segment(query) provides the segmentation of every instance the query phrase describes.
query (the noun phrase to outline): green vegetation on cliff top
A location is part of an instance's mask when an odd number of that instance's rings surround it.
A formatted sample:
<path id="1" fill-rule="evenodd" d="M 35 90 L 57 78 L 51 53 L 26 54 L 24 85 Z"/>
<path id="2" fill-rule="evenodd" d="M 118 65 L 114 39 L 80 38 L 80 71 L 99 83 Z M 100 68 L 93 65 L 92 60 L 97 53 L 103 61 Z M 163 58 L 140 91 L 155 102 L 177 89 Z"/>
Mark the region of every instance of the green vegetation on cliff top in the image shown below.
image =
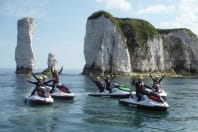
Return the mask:
<path id="1" fill-rule="evenodd" d="M 125 18 L 116 18 L 114 17 L 109 13 L 105 11 L 101 10 L 94 13 L 90 16 L 89 15 L 88 20 L 95 19 L 103 15 L 107 18 L 111 20 L 116 26 L 117 30 L 121 33 L 122 37 L 127 39 L 127 43 L 128 47 L 133 48 L 131 47 L 137 46 L 138 48 L 142 48 L 144 47 L 144 43 L 149 39 L 151 39 L 156 35 L 159 33 L 160 34 L 167 34 L 173 31 L 181 30 L 185 30 L 189 35 L 191 37 L 196 37 L 196 35 L 189 29 L 184 28 L 170 29 L 157 29 L 151 24 L 147 21 L 139 19 Z"/>
<path id="2" fill-rule="evenodd" d="M 105 11 L 98 11 L 92 14 L 92 15 L 87 18 L 89 19 L 87 20 L 96 19 L 101 16 L 104 15 L 104 17 L 109 18 L 116 26 L 118 30 L 119 32 L 120 30 L 121 35 L 127 38 L 127 45 L 130 47 L 135 44 L 137 47 L 141 48 L 148 39 L 152 39 L 158 32 L 153 25 L 152 25 L 148 22 L 144 20 L 137 19 L 125 18 L 116 18 L 114 17 L 109 13 Z"/>
<path id="3" fill-rule="evenodd" d="M 153 35 L 157 35 L 158 32 L 157 31 L 154 27 L 153 25 L 152 25 L 148 22 L 144 20 L 137 19 L 125 18 L 119 18 L 115 19 L 117 20 L 121 29 L 124 34 L 124 35 L 127 39 L 127 42 L 128 46 L 131 46 L 135 44 L 138 48 L 142 48 L 143 47 L 145 42 L 149 39 L 151 39 L 155 36 Z"/>
<path id="4" fill-rule="evenodd" d="M 183 30 L 185 30 L 191 38 L 196 37 L 197 37 L 196 34 L 193 33 L 190 29 L 184 28 L 174 28 L 172 29 L 158 29 L 158 32 L 161 34 L 167 34 L 171 32 Z"/>

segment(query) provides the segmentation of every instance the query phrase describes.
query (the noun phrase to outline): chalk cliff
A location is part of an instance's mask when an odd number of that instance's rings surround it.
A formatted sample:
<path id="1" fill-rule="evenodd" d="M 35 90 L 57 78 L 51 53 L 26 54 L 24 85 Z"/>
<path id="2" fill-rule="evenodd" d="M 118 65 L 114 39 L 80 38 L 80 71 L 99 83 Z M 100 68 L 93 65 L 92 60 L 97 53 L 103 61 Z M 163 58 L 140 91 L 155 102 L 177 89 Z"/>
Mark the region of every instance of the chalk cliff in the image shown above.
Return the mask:
<path id="1" fill-rule="evenodd" d="M 198 73 L 198 69 L 196 66 L 198 61 L 198 57 L 196 55 L 198 52 L 198 40 L 197 36 L 188 29 L 183 28 L 179 29 L 156 29 L 153 25 L 148 22 L 144 20 L 127 18 L 116 18 L 107 12 L 103 11 L 99 11 L 94 13 L 87 19 L 86 32 L 84 43 L 84 54 L 86 63 L 82 74 L 88 74 L 89 72 L 116 73 L 146 72 L 174 72 L 183 74 L 187 74 Z"/>
<path id="2" fill-rule="evenodd" d="M 131 72 L 131 68 L 129 52 L 126 44 L 124 39 L 123 39 L 121 34 L 117 31 L 116 27 L 112 22 L 111 20 L 102 15 L 102 16 L 96 19 L 88 19 L 86 29 L 86 33 L 84 45 L 84 52 L 86 63 L 85 67 L 84 72 L 88 72 L 90 70 L 94 70 L 100 72 L 124 73 L 128 73 Z"/>
<path id="3" fill-rule="evenodd" d="M 28 74 L 32 72 L 32 70 L 34 63 L 34 57 L 32 47 L 32 41 L 33 33 L 35 25 L 34 19 L 30 18 L 25 18 L 18 20 L 17 25 L 18 23 L 17 36 L 17 45 L 15 51 L 16 70 L 16 74 Z"/>
<path id="4" fill-rule="evenodd" d="M 163 39 L 164 51 L 164 55 L 165 69 L 168 70 L 172 69 L 175 72 L 181 74 L 197 74 L 198 72 L 198 66 L 197 68 L 198 60 L 198 55 L 197 57 L 198 51 L 198 40 L 197 36 L 188 29 L 173 29 L 171 30 L 162 30 L 158 31 L 162 34 Z"/>

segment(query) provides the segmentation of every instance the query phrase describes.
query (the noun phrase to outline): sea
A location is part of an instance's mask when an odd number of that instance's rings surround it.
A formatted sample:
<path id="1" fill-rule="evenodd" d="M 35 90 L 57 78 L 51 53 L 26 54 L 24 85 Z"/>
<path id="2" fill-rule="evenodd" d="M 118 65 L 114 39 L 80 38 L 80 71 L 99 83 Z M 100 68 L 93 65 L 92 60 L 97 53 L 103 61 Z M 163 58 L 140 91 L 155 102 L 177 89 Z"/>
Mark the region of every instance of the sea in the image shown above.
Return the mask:
<path id="1" fill-rule="evenodd" d="M 67 86 L 76 96 L 73 101 L 59 100 L 54 100 L 54 104 L 47 106 L 33 106 L 25 103 L 25 96 L 28 96 L 34 88 L 34 86 L 26 81 L 29 80 L 36 81 L 31 76 L 23 75 L 15 75 L 15 69 L 7 69 L 5 68 L 0 70 L 0 132 L 78 132 L 76 131 L 85 132 L 198 132 L 198 78 L 194 77 L 187 77 L 179 78 L 165 77 L 162 83 L 167 94 L 167 101 L 170 107 L 167 111 L 157 111 L 145 110 L 123 106 L 119 104 L 117 99 L 96 97 L 89 96 L 88 93 L 97 91 L 97 88 L 90 78 L 80 74 L 81 70 L 64 70 L 60 77 L 61 82 Z M 112 81 L 115 83 L 122 84 L 128 86 L 134 90 L 134 86 L 131 85 L 132 77 L 121 76 L 116 78 Z M 144 81 L 147 85 L 151 85 L 153 83 L 149 77 L 144 79 Z"/>

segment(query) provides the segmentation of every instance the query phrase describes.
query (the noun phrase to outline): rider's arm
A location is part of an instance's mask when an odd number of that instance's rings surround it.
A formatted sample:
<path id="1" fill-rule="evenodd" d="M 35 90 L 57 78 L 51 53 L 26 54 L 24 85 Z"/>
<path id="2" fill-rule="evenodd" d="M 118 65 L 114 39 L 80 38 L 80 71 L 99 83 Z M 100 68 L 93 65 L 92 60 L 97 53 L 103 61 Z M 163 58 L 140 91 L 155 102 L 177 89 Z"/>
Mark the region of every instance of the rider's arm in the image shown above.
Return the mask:
<path id="1" fill-rule="evenodd" d="M 53 82 L 53 80 L 49 80 L 49 81 L 44 82 L 44 85 L 48 85 L 48 83 Z"/>
<path id="2" fill-rule="evenodd" d="M 134 78 L 132 81 L 132 85 L 135 85 L 136 81 Z"/>
<path id="3" fill-rule="evenodd" d="M 105 82 L 106 78 L 103 77 L 105 76 L 101 76 L 101 77 Z"/>
<path id="4" fill-rule="evenodd" d="M 160 83 L 162 81 L 165 76 L 165 74 L 164 74 L 159 81 Z"/>
<path id="5" fill-rule="evenodd" d="M 29 83 L 34 84 L 38 84 L 35 82 L 33 82 L 29 80 L 27 80 Z"/>
<path id="6" fill-rule="evenodd" d="M 63 70 L 63 67 L 61 67 L 60 72 L 59 70 L 58 75 L 60 75 Z"/>
<path id="7" fill-rule="evenodd" d="M 112 80 L 117 76 L 114 76 L 110 79 Z"/>
<path id="8" fill-rule="evenodd" d="M 35 74 L 33 72 L 32 75 L 37 81 L 39 80 Z"/>
<path id="9" fill-rule="evenodd" d="M 154 82 L 154 79 L 150 73 L 151 80 L 152 79 Z"/>
<path id="10" fill-rule="evenodd" d="M 53 72 L 53 68 L 52 66 L 50 70 L 51 72 L 52 74 Z"/>
<path id="11" fill-rule="evenodd" d="M 151 87 L 145 84 L 144 83 L 144 87 L 151 89 L 153 89 Z"/>

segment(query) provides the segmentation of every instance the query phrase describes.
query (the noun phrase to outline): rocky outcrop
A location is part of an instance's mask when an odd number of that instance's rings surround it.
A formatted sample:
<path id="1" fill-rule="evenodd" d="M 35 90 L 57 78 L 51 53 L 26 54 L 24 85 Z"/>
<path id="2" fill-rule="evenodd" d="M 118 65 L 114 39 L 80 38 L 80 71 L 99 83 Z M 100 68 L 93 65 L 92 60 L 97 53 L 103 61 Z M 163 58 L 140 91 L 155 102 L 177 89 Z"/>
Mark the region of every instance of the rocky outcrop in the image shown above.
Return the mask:
<path id="1" fill-rule="evenodd" d="M 104 11 L 100 11 L 94 13 L 88 18 L 86 28 L 86 32 L 84 44 L 84 51 L 85 59 L 86 63 L 83 72 L 84 74 L 88 74 L 89 72 L 116 73 L 147 72 L 174 72 L 184 74 L 191 74 L 198 73 L 198 69 L 196 66 L 198 61 L 198 57 L 196 55 L 198 52 L 198 40 L 197 36 L 188 29 L 169 29 L 163 30 L 157 29 L 148 22 L 144 20 L 124 18 L 115 18 L 110 14 Z"/>
<path id="2" fill-rule="evenodd" d="M 53 70 L 55 68 L 57 61 L 54 54 L 50 53 L 49 52 L 48 57 L 47 63 L 48 67 L 39 74 L 42 74 L 47 76 L 51 76 L 51 70 Z"/>
<path id="3" fill-rule="evenodd" d="M 57 62 L 57 61 L 54 54 L 50 53 L 48 55 L 48 60 L 47 65 L 48 63 L 48 69 L 52 70 L 51 69 L 51 68 L 55 68 L 55 66 Z"/>
<path id="4" fill-rule="evenodd" d="M 165 56 L 164 55 L 166 67 L 165 69 L 168 70 L 172 69 L 172 71 L 173 71 L 180 74 L 197 74 L 198 70 L 197 63 L 198 65 L 198 55 L 197 57 L 198 51 L 198 39 L 190 30 L 186 29 L 174 29 L 176 30 L 171 30 L 167 33 L 164 33 L 162 32 L 164 48 Z"/>
<path id="5" fill-rule="evenodd" d="M 15 51 L 16 70 L 16 74 L 28 74 L 32 72 L 32 70 L 34 63 L 34 57 L 32 47 L 32 41 L 33 33 L 35 25 L 34 19 L 30 18 L 24 18 L 19 20 L 18 21 L 18 26 L 17 41 L 17 45 Z"/>

